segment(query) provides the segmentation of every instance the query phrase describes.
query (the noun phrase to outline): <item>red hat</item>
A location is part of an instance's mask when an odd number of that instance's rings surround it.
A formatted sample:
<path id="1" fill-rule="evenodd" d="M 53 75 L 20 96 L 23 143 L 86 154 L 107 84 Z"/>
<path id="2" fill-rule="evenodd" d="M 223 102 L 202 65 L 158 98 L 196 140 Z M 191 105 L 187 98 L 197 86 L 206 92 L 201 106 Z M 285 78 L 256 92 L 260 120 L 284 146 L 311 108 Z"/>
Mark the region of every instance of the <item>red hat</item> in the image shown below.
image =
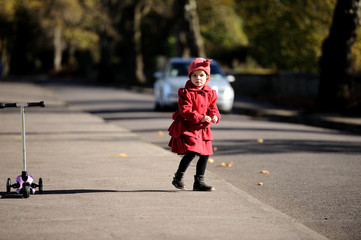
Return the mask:
<path id="1" fill-rule="evenodd" d="M 201 58 L 197 58 L 193 60 L 189 67 L 188 72 L 188 77 L 190 77 L 190 75 L 193 71 L 197 70 L 201 70 L 205 71 L 205 72 L 209 77 L 210 75 L 210 63 L 212 60 Z"/>

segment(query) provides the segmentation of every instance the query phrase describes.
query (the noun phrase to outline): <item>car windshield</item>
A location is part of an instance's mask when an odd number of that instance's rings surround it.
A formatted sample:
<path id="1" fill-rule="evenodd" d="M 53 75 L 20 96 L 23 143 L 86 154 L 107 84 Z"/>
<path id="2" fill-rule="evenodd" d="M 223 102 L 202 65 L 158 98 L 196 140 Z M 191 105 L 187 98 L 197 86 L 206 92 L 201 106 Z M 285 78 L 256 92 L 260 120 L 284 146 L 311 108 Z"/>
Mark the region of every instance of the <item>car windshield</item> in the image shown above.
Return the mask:
<path id="1" fill-rule="evenodd" d="M 187 77 L 188 73 L 188 70 L 190 63 L 184 62 L 176 62 L 172 63 L 168 73 L 169 78 L 170 77 Z M 212 63 L 211 61 L 211 78 L 214 79 L 218 79 L 224 77 L 224 74 L 220 68 L 216 63 Z"/>

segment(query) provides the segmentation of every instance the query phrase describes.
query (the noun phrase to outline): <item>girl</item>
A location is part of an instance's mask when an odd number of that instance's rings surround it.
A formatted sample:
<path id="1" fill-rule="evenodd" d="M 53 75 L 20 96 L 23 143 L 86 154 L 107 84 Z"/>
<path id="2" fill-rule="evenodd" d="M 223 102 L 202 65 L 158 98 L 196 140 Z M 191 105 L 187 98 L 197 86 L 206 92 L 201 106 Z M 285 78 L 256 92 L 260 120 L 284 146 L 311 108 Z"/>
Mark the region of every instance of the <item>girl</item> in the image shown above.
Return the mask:
<path id="1" fill-rule="evenodd" d="M 216 91 L 211 89 L 207 84 L 210 77 L 210 60 L 202 58 L 196 58 L 190 65 L 188 71 L 188 76 L 190 79 L 186 83 L 184 88 L 179 89 L 178 94 L 178 110 L 172 116 L 173 122 L 168 130 L 171 137 L 169 144 L 172 152 L 184 155 L 180 162 L 179 166 L 172 183 L 177 189 L 186 189 L 182 179 L 184 174 L 192 160 L 198 155 L 199 159 L 196 166 L 196 174 L 194 177 L 193 191 L 210 191 L 215 189 L 211 186 L 207 185 L 204 181 L 204 176 L 208 159 L 213 153 L 211 141 L 213 138 L 210 128 L 211 123 L 218 123 L 220 119 L 220 114 L 216 105 L 217 96 Z"/>

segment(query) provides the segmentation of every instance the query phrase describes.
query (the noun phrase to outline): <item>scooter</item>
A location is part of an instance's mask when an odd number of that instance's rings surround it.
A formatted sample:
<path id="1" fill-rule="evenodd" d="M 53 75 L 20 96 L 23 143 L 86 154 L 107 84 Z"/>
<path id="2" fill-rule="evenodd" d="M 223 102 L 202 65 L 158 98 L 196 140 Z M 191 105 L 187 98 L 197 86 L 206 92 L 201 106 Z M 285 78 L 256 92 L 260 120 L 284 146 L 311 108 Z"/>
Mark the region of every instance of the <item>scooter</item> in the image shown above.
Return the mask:
<path id="1" fill-rule="evenodd" d="M 16 179 L 16 183 L 12 184 L 10 178 L 7 179 L 6 186 L 6 191 L 8 194 L 11 192 L 11 188 L 16 188 L 16 192 L 20 194 L 25 198 L 28 198 L 30 195 L 35 193 L 35 188 L 39 188 L 39 193 L 43 193 L 43 181 L 40 177 L 38 184 L 34 183 L 34 178 L 27 173 L 26 166 L 26 149 L 25 126 L 25 107 L 45 107 L 44 101 L 40 102 L 30 102 L 8 103 L 0 103 L 0 109 L 7 108 L 15 107 L 20 108 L 21 116 L 21 131 L 22 141 L 23 163 L 23 170 L 21 174 Z"/>

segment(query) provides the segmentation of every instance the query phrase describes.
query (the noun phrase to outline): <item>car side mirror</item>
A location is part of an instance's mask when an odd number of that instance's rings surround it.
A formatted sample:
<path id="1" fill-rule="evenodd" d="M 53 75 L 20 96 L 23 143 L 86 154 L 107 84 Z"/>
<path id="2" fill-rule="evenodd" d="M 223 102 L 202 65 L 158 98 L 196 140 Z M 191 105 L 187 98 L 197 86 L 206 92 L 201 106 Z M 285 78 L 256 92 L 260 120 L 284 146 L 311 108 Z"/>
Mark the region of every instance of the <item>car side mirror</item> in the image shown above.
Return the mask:
<path id="1" fill-rule="evenodd" d="M 235 77 L 232 75 L 227 75 L 226 78 L 227 81 L 231 83 L 235 81 Z"/>
<path id="2" fill-rule="evenodd" d="M 152 75 L 155 77 L 153 78 L 160 79 L 163 77 L 163 73 L 161 72 L 156 72 Z"/>

